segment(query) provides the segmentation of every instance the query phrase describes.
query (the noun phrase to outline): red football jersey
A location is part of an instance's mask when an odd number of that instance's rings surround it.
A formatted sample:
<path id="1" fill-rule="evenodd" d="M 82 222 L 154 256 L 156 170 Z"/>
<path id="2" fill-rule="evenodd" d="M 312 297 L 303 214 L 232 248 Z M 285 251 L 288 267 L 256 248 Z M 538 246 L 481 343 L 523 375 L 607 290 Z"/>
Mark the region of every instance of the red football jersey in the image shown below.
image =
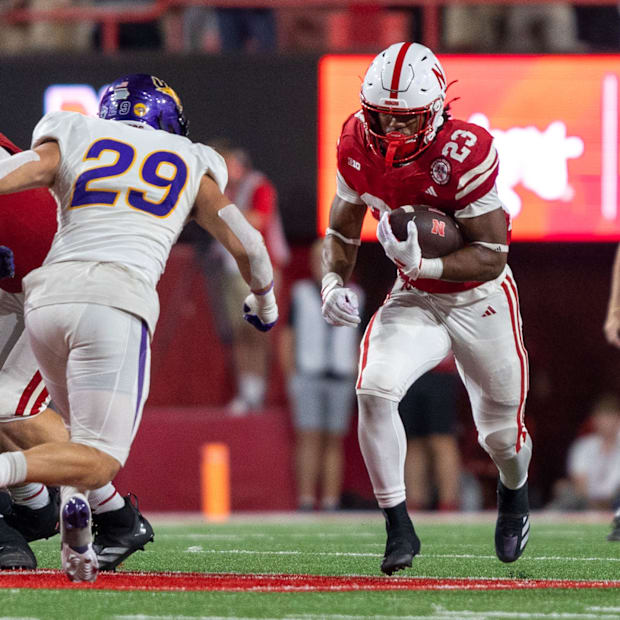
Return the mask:
<path id="1" fill-rule="evenodd" d="M 356 192 L 378 220 L 386 209 L 395 209 L 404 205 L 426 205 L 438 208 L 449 214 L 453 214 L 486 194 L 493 188 L 498 172 L 499 163 L 492 136 L 482 127 L 465 121 L 450 119 L 446 121 L 431 144 L 411 163 L 398 167 L 386 168 L 385 160 L 370 149 L 366 142 L 361 116 L 360 112 L 350 116 L 344 124 L 337 150 L 338 170 L 348 186 Z M 420 279 L 413 281 L 406 278 L 406 284 L 427 291 L 437 293 L 457 292 L 475 287 L 479 282 L 456 283 L 438 280 Z"/>
<path id="2" fill-rule="evenodd" d="M 56 211 L 57 206 L 54 198 L 46 187 L 12 194 L 0 195 L 0 244 L 8 247 L 14 252 L 15 268 L 15 277 L 0 279 L 0 289 L 13 293 L 22 291 L 22 279 L 31 271 L 41 265 L 47 254 L 57 228 Z M 13 154 L 21 150 L 0 133 L 0 147 Z"/>

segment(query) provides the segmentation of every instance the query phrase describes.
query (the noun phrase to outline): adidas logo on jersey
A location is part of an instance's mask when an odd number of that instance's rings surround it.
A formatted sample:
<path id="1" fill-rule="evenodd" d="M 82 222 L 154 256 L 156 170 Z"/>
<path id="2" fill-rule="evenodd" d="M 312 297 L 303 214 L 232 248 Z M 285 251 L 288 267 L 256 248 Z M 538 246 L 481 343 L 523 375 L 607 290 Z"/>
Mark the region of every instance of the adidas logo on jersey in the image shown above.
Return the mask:
<path id="1" fill-rule="evenodd" d="M 486 310 L 483 314 L 482 317 L 487 317 L 496 314 L 496 311 L 492 306 L 488 306 Z"/>
<path id="2" fill-rule="evenodd" d="M 433 186 L 429 186 L 424 192 L 432 196 L 437 197 L 437 194 Z"/>

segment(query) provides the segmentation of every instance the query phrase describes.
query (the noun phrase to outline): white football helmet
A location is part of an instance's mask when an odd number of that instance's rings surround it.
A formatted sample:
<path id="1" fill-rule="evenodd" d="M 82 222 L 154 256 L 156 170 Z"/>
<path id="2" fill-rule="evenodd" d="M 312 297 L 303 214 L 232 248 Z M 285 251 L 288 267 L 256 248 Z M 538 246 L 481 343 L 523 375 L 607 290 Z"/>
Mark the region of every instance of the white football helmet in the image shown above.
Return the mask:
<path id="1" fill-rule="evenodd" d="M 365 74 L 360 95 L 367 141 L 372 150 L 386 159 L 387 165 L 400 164 L 410 161 L 430 145 L 443 121 L 443 112 L 447 86 L 445 74 L 439 61 L 431 50 L 418 43 L 401 42 L 392 45 L 376 56 Z M 414 126 L 413 133 L 406 134 L 397 130 L 385 132 L 380 121 L 379 113 L 389 115 L 402 122 L 411 122 Z"/>

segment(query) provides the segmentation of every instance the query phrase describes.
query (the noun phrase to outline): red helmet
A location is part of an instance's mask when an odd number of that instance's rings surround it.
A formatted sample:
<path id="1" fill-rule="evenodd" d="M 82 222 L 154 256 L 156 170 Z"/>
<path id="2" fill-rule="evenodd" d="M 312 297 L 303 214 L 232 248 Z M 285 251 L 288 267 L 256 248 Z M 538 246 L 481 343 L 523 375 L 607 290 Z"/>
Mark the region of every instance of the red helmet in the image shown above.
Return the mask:
<path id="1" fill-rule="evenodd" d="M 443 112 L 447 85 L 444 72 L 437 58 L 430 49 L 418 43 L 401 42 L 392 45 L 375 57 L 365 75 L 360 95 L 367 141 L 373 151 L 386 159 L 387 166 L 409 162 L 430 145 L 443 121 Z M 391 131 L 386 132 L 380 121 L 380 114 L 388 115 L 400 123 L 407 123 L 414 126 L 411 132 Z"/>

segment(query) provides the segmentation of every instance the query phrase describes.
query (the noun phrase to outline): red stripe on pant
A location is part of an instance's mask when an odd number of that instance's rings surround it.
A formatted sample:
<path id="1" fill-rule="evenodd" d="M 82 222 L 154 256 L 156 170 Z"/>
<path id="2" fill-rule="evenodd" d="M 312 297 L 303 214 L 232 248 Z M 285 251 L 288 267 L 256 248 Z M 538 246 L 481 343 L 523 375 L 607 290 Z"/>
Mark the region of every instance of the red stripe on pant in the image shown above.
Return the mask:
<path id="1" fill-rule="evenodd" d="M 24 415 L 26 406 L 36 387 L 42 380 L 39 372 L 37 371 L 28 384 L 21 396 L 16 410 L 15 415 L 20 416 Z"/>
<path id="2" fill-rule="evenodd" d="M 40 395 L 36 400 L 29 413 L 29 415 L 34 415 L 38 413 L 41 407 L 49 395 L 46 388 L 43 388 Z"/>
<path id="3" fill-rule="evenodd" d="M 373 326 L 375 320 L 378 313 L 378 310 L 373 316 L 370 321 L 368 326 L 366 332 L 362 345 L 362 357 L 360 365 L 359 375 L 358 380 L 356 386 L 357 389 L 361 388 L 362 374 L 365 368 L 367 363 L 368 351 L 368 345 L 370 337 L 371 330 Z"/>
<path id="4" fill-rule="evenodd" d="M 515 343 L 515 346 L 520 363 L 521 373 L 521 387 L 520 400 L 517 412 L 517 424 L 518 430 L 516 446 L 516 452 L 519 452 L 526 437 L 526 432 L 524 426 L 524 417 L 523 412 L 526 394 L 527 374 L 527 356 L 523 343 L 519 322 L 518 296 L 514 282 L 510 282 L 508 276 L 501 285 L 507 298 Z M 514 294 L 515 301 L 514 302 L 510 292 Z"/>

